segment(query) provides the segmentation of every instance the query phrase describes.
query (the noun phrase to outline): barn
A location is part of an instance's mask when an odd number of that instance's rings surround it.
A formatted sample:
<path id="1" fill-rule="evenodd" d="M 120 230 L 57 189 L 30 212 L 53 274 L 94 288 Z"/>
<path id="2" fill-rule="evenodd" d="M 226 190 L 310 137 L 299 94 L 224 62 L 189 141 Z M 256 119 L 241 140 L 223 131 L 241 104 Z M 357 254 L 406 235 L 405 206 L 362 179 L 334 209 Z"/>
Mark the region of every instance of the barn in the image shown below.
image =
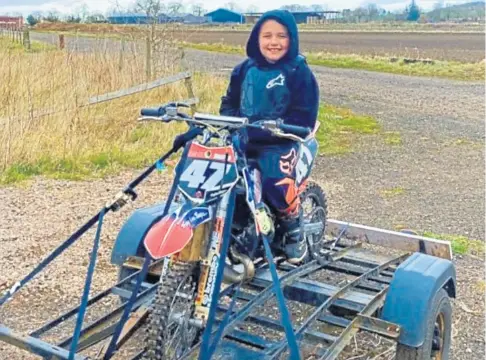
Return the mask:
<path id="1" fill-rule="evenodd" d="M 243 23 L 245 22 L 245 18 L 243 14 L 232 11 L 227 9 L 221 8 L 218 9 L 213 11 L 206 14 L 205 15 L 209 20 L 210 22 L 217 23 Z"/>
<path id="2" fill-rule="evenodd" d="M 338 11 L 291 11 L 291 12 L 295 19 L 296 23 L 300 24 L 313 23 L 319 23 L 333 20 L 341 13 Z M 247 23 L 256 23 L 263 13 L 248 13 L 244 15 L 245 19 Z"/>
<path id="3" fill-rule="evenodd" d="M 112 24 L 145 24 L 149 23 L 149 19 L 147 15 L 146 14 L 136 13 L 129 13 L 125 14 L 114 14 L 110 16 L 107 17 L 108 22 Z"/>
<path id="4" fill-rule="evenodd" d="M 0 28 L 19 28 L 23 26 L 23 17 L 22 17 L 1 16 L 0 17 Z"/>

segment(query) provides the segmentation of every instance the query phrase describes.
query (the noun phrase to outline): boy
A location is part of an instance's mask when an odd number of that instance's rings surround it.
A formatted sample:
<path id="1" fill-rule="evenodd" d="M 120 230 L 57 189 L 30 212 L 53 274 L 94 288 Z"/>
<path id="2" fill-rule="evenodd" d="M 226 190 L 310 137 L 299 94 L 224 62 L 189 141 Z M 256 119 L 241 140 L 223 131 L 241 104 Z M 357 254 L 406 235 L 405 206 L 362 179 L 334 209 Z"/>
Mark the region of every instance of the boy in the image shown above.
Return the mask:
<path id="1" fill-rule="evenodd" d="M 282 10 L 273 10 L 262 15 L 251 32 L 246 49 L 248 58 L 234 68 L 226 94 L 222 98 L 220 110 L 221 115 L 248 117 L 250 122 L 265 119 L 281 119 L 287 124 L 302 126 L 312 130 L 315 125 L 318 111 L 319 93 L 317 82 L 303 56 L 299 55 L 299 46 L 297 25 L 293 16 L 290 12 Z M 276 214 L 281 227 L 287 235 L 285 250 L 288 262 L 296 264 L 303 260 L 307 252 L 307 247 L 300 230 L 301 209 L 299 200 L 296 196 L 295 182 L 285 178 L 295 179 L 295 168 L 299 146 L 297 142 L 272 136 L 269 132 L 263 130 L 249 129 L 247 141 L 247 158 L 255 160 L 261 175 L 264 199 Z"/>

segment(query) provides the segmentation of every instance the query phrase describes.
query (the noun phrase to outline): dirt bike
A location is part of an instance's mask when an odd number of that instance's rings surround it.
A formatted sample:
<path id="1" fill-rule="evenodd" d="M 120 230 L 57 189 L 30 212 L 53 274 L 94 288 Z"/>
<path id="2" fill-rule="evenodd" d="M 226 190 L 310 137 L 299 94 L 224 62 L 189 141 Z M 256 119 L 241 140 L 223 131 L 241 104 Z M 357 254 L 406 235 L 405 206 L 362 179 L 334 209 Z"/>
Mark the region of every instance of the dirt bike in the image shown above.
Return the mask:
<path id="1" fill-rule="evenodd" d="M 324 233 L 327 214 L 326 196 L 317 184 L 307 181 L 319 146 L 314 136 L 318 126 L 313 131 L 299 126 L 288 125 L 279 120 L 264 120 L 251 123 L 244 118 L 195 113 L 192 117 L 179 110 L 184 104 L 171 103 L 155 109 L 142 109 L 140 120 L 164 122 L 179 121 L 186 122 L 191 129 L 178 140 L 185 143 L 181 158 L 175 169 L 174 181 L 168 199 L 168 213 L 149 228 L 144 239 L 145 249 L 154 260 L 163 259 L 163 270 L 149 316 L 148 329 L 145 345 L 145 359 L 177 359 L 184 355 L 199 340 L 206 325 L 212 304 L 217 297 L 214 293 L 219 287 L 217 276 L 219 266 L 224 265 L 223 282 L 233 284 L 250 280 L 255 275 L 255 269 L 266 264 L 265 250 L 258 234 L 270 235 L 272 252 L 275 262 L 280 263 L 286 261 L 283 250 L 286 240 L 271 210 L 264 202 L 257 170 L 245 156 L 241 139 L 245 129 L 256 128 L 269 131 L 272 135 L 300 142 L 300 149 L 288 163 L 281 166 L 295 166 L 295 178 L 288 177 L 289 187 L 295 187 L 295 196 L 300 199 L 302 208 L 302 232 L 309 248 L 304 262 L 317 258 Z"/>

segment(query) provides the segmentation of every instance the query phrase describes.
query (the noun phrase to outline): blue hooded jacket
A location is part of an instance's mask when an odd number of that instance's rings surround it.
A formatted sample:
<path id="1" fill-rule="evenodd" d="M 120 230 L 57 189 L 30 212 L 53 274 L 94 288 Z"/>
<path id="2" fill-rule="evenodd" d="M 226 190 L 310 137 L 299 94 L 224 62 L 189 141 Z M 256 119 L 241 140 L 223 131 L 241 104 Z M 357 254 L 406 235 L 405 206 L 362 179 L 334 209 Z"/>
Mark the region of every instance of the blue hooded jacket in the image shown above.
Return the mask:
<path id="1" fill-rule="evenodd" d="M 232 72 L 229 86 L 226 93 L 222 98 L 220 114 L 225 115 L 246 117 L 253 121 L 264 119 L 283 119 L 286 124 L 304 126 L 313 129 L 317 118 L 319 99 L 319 89 L 315 78 L 303 56 L 299 55 L 299 47 L 298 30 L 294 17 L 290 12 L 283 10 L 273 10 L 263 14 L 253 28 L 246 46 L 247 59 L 235 67 Z M 270 18 L 287 27 L 290 43 L 286 55 L 276 63 L 268 63 L 259 49 L 259 34 L 262 24 Z M 276 144 L 289 141 L 272 136 L 269 132 L 250 128 L 248 132 L 249 143 Z"/>

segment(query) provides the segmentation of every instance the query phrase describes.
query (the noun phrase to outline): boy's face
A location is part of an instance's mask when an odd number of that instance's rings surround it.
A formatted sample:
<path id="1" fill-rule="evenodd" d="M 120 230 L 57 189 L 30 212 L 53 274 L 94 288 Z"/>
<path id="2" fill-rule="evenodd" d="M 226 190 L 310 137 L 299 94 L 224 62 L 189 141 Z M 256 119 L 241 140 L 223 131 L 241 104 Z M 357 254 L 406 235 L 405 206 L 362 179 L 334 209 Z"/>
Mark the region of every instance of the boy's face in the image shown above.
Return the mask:
<path id="1" fill-rule="evenodd" d="M 274 20 L 267 20 L 262 24 L 259 34 L 259 48 L 261 53 L 269 63 L 274 63 L 284 57 L 288 50 L 290 41 L 287 29 L 286 27 Z"/>

